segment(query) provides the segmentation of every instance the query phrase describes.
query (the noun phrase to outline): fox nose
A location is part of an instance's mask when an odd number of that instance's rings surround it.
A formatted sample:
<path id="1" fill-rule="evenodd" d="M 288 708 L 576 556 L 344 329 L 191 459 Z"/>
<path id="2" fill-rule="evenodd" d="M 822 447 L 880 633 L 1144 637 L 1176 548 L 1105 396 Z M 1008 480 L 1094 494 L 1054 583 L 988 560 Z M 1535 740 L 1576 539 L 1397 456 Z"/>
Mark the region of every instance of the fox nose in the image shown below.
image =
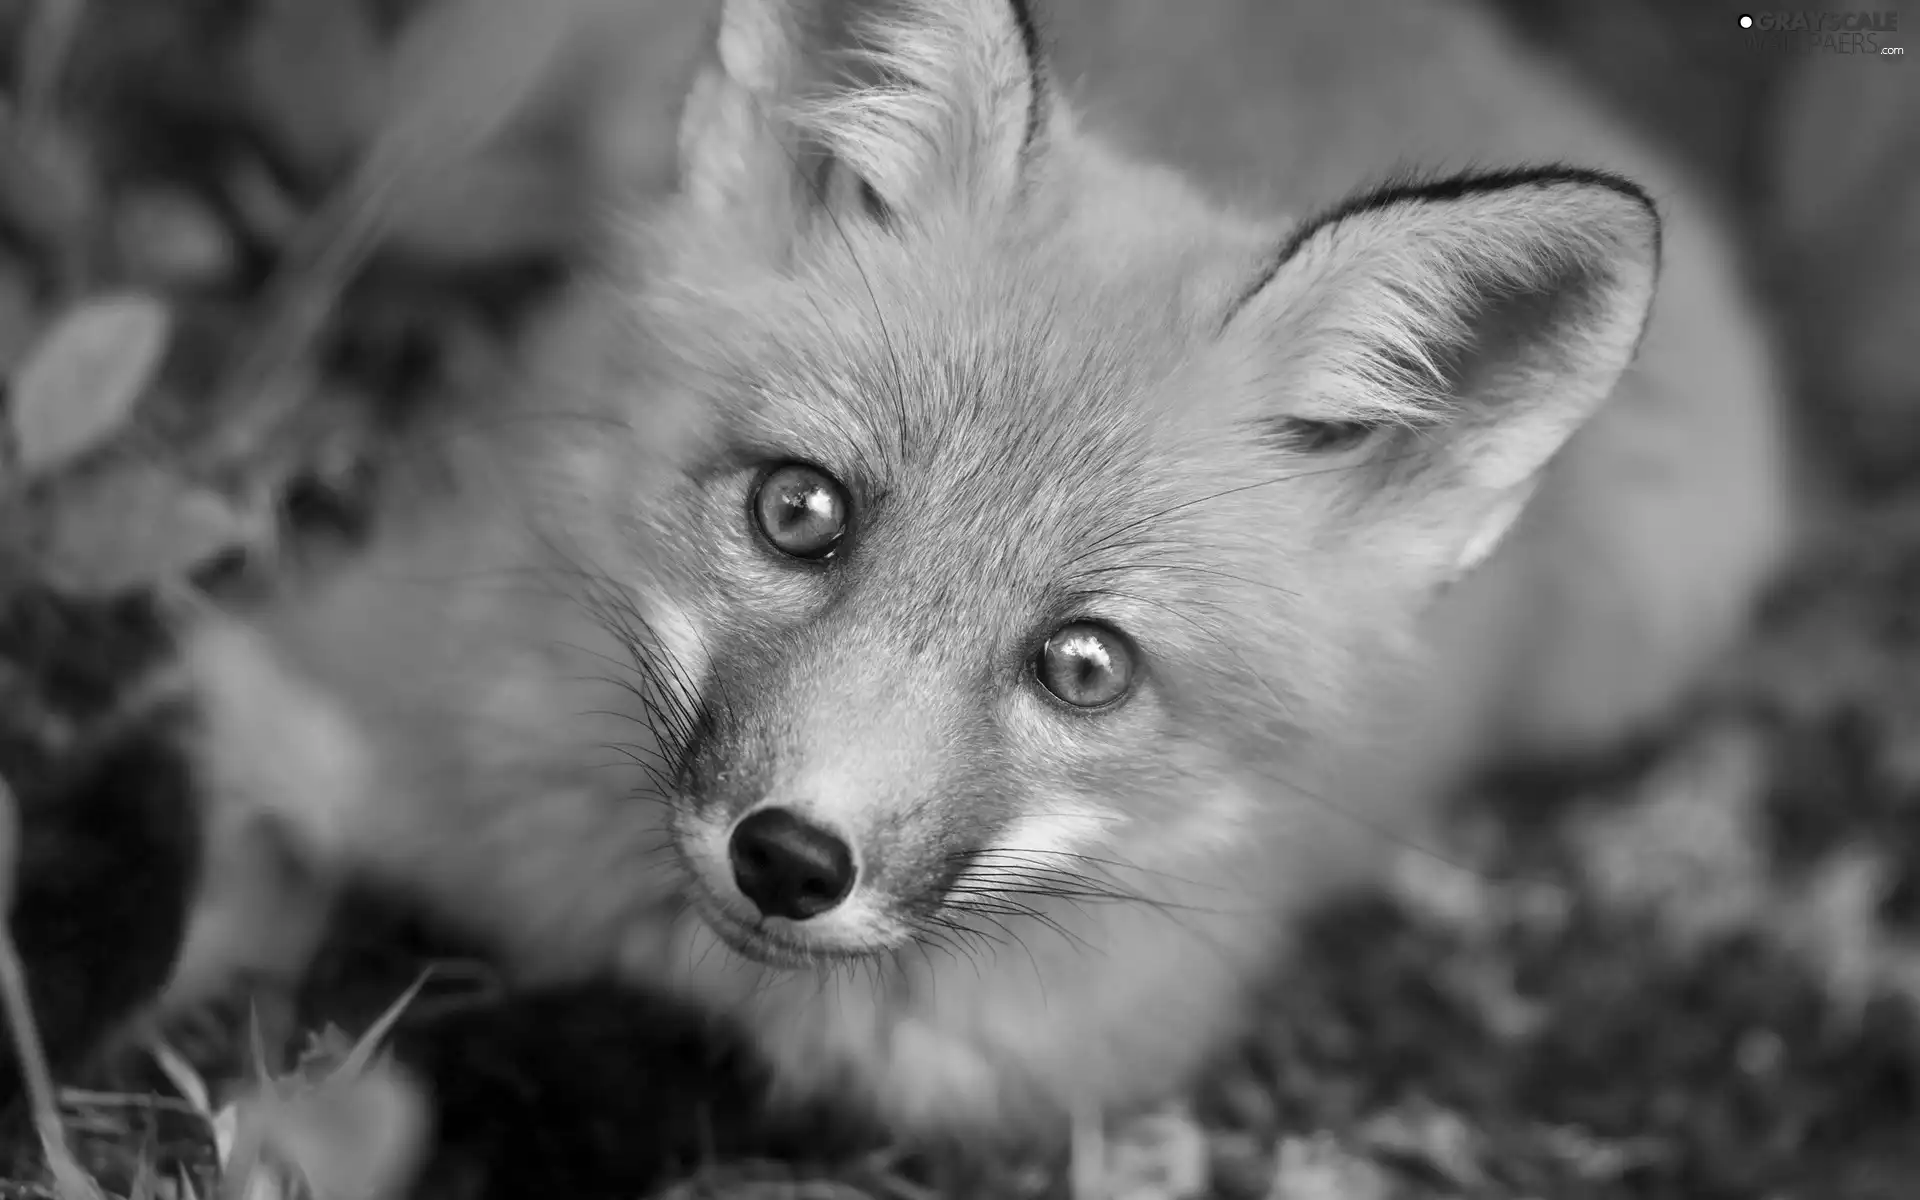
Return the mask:
<path id="1" fill-rule="evenodd" d="M 843 839 L 784 808 L 762 808 L 741 819 L 730 836 L 730 858 L 737 886 L 766 916 L 801 921 L 835 908 L 855 886 L 856 870 L 851 849 Z"/>

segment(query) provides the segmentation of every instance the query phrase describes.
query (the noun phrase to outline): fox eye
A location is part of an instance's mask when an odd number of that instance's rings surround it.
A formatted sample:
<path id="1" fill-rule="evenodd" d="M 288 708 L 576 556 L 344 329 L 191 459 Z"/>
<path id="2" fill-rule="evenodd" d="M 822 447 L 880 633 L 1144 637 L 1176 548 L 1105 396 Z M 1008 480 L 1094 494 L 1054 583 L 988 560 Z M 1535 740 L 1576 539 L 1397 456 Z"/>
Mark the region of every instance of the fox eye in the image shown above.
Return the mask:
<path id="1" fill-rule="evenodd" d="M 1132 648 L 1118 632 L 1101 624 L 1077 622 L 1065 625 L 1051 635 L 1041 649 L 1035 668 L 1041 682 L 1055 697 L 1078 708 L 1097 708 L 1112 704 L 1125 695 L 1132 681 L 1134 662 Z"/>
<path id="2" fill-rule="evenodd" d="M 847 530 L 849 503 L 844 489 L 834 478 L 816 467 L 795 463 L 775 468 L 762 479 L 753 497 L 753 515 L 763 535 L 777 550 L 797 558 L 817 560 L 829 558 Z"/>

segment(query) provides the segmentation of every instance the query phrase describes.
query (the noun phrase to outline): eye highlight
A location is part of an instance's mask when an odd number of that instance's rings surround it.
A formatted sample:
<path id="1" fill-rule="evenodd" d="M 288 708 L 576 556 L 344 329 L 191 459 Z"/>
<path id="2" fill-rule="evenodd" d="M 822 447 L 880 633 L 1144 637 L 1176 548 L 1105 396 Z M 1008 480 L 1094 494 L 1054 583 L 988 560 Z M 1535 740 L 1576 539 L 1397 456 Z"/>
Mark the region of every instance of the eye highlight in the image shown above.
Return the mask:
<path id="1" fill-rule="evenodd" d="M 752 512 L 760 531 L 774 548 L 797 559 L 820 560 L 830 557 L 848 529 L 850 504 L 844 488 L 828 473 L 806 464 L 792 463 L 773 469 L 760 482 L 753 497 Z"/>
<path id="2" fill-rule="evenodd" d="M 1123 697 L 1131 687 L 1135 666 L 1132 648 L 1116 630 L 1093 622 L 1073 622 L 1055 631 L 1042 646 L 1035 664 L 1035 673 L 1044 687 L 1057 698 L 1074 707 L 1092 709 L 1111 705 Z"/>

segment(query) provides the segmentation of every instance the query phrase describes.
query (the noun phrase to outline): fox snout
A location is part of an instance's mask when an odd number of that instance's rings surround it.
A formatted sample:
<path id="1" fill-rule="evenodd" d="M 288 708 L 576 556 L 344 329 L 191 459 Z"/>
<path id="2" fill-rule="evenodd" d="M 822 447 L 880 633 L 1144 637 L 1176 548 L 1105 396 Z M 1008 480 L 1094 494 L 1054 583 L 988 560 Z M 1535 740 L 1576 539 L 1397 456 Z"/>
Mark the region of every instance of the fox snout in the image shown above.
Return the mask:
<path id="1" fill-rule="evenodd" d="M 691 754 L 678 823 L 680 852 L 716 932 L 750 957 L 878 953 L 909 942 L 918 920 L 937 910 L 968 849 L 989 839 L 1003 801 L 978 766 L 991 758 L 984 720 L 970 712 L 962 665 L 926 649 L 925 638 L 862 638 L 857 651 L 833 638 L 841 621 L 831 618 L 716 672 L 710 719 Z"/>
<path id="2" fill-rule="evenodd" d="M 730 805 L 693 805 L 677 824 L 678 848 L 694 884 L 693 905 L 717 935 L 746 957 L 776 965 L 794 965 L 820 958 L 857 957 L 888 952 L 911 942 L 922 920 L 938 910 L 955 873 L 944 864 L 965 859 L 955 846 L 967 838 L 929 810 L 936 802 L 912 797 L 882 806 L 838 802 L 844 795 L 868 801 L 875 791 L 776 788 L 733 817 Z"/>

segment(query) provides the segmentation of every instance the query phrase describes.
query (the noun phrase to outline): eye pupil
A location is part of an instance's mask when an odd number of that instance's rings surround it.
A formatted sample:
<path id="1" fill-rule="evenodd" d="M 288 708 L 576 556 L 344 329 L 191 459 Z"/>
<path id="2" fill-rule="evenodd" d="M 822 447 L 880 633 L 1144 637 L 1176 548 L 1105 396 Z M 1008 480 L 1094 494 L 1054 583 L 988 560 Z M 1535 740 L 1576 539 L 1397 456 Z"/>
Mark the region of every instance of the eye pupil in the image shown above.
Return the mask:
<path id="1" fill-rule="evenodd" d="M 792 464 L 777 468 L 766 476 L 756 492 L 754 506 L 756 519 L 764 536 L 774 547 L 791 556 L 808 559 L 828 558 L 844 535 L 848 524 L 848 504 L 843 487 L 829 474 L 810 466 Z"/>
<path id="2" fill-rule="evenodd" d="M 1131 649 L 1117 632 L 1092 622 L 1073 622 L 1056 631 L 1042 647 L 1036 671 L 1044 687 L 1061 700 L 1076 707 L 1096 708 L 1111 704 L 1126 694 L 1131 684 L 1134 663 Z"/>

